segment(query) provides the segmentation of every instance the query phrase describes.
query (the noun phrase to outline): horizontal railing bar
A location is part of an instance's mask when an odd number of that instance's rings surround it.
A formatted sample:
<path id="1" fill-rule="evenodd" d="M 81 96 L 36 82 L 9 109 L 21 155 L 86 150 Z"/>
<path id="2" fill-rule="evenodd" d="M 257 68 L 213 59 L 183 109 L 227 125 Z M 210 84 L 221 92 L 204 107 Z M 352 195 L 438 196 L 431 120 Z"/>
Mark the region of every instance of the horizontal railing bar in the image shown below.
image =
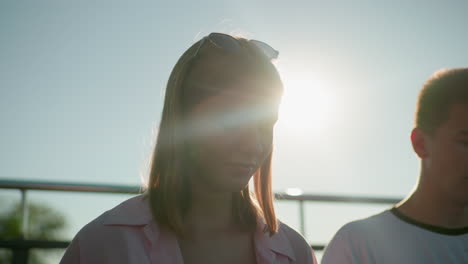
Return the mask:
<path id="1" fill-rule="evenodd" d="M 62 248 L 63 249 L 67 248 L 70 243 L 69 241 L 57 241 L 37 240 L 0 240 L 0 248 L 6 248 L 14 250 L 17 249 L 58 249 Z M 324 245 L 313 244 L 315 245 L 311 245 L 312 248 L 319 251 L 324 249 Z"/>
<path id="2" fill-rule="evenodd" d="M 325 245 L 311 245 L 311 248 L 316 251 L 323 251 L 325 249 Z"/>
<path id="3" fill-rule="evenodd" d="M 306 201 L 310 201 L 333 202 L 339 202 L 362 203 L 367 203 L 386 204 L 390 204 L 397 203 L 402 200 L 402 198 L 388 197 L 374 197 L 364 196 L 330 195 L 319 195 L 311 194 L 291 195 L 280 193 L 276 193 L 275 198 L 279 200 L 287 200 Z"/>
<path id="4" fill-rule="evenodd" d="M 66 182 L 35 181 L 9 180 L 0 180 L 0 189 L 34 190 L 55 191 L 78 192 L 84 192 L 107 193 L 136 194 L 141 192 L 142 188 L 139 186 L 119 185 L 99 184 L 70 183 Z"/>
<path id="5" fill-rule="evenodd" d="M 119 185 L 99 184 L 74 183 L 62 182 L 36 181 L 10 180 L 0 180 L 0 189 L 34 190 L 53 191 L 82 192 L 107 193 L 134 194 L 142 193 L 143 189 L 141 186 Z M 388 204 L 393 204 L 401 201 L 401 198 L 391 197 L 377 197 L 357 196 L 335 195 L 302 194 L 300 195 L 290 195 L 286 193 L 275 193 L 275 199 L 280 200 L 307 201 L 338 202 L 361 203 Z"/>
<path id="6" fill-rule="evenodd" d="M 70 243 L 69 241 L 58 241 L 38 240 L 0 240 L 0 248 L 19 249 L 33 249 L 31 248 L 40 249 L 50 249 L 63 248 L 67 248 Z"/>

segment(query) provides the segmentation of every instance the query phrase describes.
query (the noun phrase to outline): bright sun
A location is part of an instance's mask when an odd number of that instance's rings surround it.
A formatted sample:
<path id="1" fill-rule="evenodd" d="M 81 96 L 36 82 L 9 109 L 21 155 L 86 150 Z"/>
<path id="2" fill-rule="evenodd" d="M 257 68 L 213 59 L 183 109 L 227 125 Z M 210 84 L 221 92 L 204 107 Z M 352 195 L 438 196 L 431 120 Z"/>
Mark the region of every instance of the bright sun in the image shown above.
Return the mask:
<path id="1" fill-rule="evenodd" d="M 312 130 L 318 132 L 331 117 L 333 108 L 336 107 L 329 83 L 322 81 L 311 73 L 301 72 L 282 72 L 284 87 L 284 93 L 280 107 L 278 126 L 282 129 L 291 130 Z"/>

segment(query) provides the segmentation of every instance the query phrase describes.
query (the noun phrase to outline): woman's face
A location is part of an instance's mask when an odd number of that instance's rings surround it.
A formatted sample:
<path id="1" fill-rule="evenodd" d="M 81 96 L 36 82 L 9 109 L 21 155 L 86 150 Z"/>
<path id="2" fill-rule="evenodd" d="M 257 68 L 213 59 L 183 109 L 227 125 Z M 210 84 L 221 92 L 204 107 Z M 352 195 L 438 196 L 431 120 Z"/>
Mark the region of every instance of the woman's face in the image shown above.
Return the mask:
<path id="1" fill-rule="evenodd" d="M 193 107 L 188 116 L 191 124 L 188 135 L 190 139 L 189 154 L 195 168 L 191 175 L 193 184 L 203 186 L 211 191 L 227 191 L 234 192 L 243 189 L 248 183 L 251 177 L 261 166 L 272 151 L 273 129 L 277 120 L 279 99 L 265 93 L 268 87 L 263 83 L 250 80 L 235 83 L 226 87 L 220 87 L 221 91 L 209 96 Z"/>

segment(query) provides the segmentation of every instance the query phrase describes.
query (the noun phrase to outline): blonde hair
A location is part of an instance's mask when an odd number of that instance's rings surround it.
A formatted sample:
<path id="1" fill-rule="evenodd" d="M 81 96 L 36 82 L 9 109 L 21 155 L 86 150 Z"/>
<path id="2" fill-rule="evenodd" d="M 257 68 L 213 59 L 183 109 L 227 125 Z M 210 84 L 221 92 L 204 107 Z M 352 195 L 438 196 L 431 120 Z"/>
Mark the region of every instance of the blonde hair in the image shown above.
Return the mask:
<path id="1" fill-rule="evenodd" d="M 186 112 L 196 103 L 186 99 L 187 95 L 190 95 L 190 80 L 195 73 L 194 69 L 208 59 L 215 60 L 233 59 L 215 47 L 210 48 L 204 47 L 204 54 L 200 59 L 194 60 L 195 53 L 200 52 L 200 41 L 190 47 L 179 59 L 172 71 L 167 84 L 163 109 L 156 143 L 150 163 L 149 180 L 147 195 L 150 199 L 151 209 L 156 222 L 160 225 L 166 226 L 180 236 L 184 235 L 183 218 L 190 206 L 191 188 L 187 170 L 187 156 L 185 144 L 189 140 L 183 127 L 186 122 Z M 254 175 L 254 192 L 250 191 L 248 185 L 242 190 L 233 194 L 232 208 L 235 219 L 244 229 L 252 231 L 256 229 L 258 219 L 265 222 L 265 232 L 269 232 L 271 236 L 278 231 L 278 225 L 273 204 L 273 198 L 271 179 L 271 167 L 272 153 L 268 157 Z M 276 69 L 260 50 L 246 39 L 236 38 L 242 47 L 243 56 L 236 56 L 236 62 L 228 66 L 230 70 L 220 69 L 222 73 L 239 78 L 244 78 L 246 71 L 250 74 L 259 75 L 269 81 L 274 86 L 270 92 L 272 96 L 281 95 L 282 91 L 282 84 L 278 73 Z M 243 67 L 248 66 L 248 70 Z"/>

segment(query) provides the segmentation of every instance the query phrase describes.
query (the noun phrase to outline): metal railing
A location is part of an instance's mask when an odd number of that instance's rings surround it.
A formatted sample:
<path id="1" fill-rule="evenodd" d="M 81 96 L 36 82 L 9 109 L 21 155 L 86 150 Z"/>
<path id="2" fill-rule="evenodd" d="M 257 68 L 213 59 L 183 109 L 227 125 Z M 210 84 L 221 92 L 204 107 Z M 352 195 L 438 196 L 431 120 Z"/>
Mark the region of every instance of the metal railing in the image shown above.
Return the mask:
<path id="1" fill-rule="evenodd" d="M 142 188 L 139 186 L 96 184 L 38 181 L 24 181 L 18 180 L 0 179 L 0 189 L 13 189 L 21 191 L 21 202 L 22 222 L 21 227 L 23 238 L 16 240 L 4 240 L 0 238 L 0 248 L 7 248 L 13 250 L 13 264 L 23 264 L 27 263 L 29 249 L 34 249 L 67 248 L 69 241 L 49 241 L 27 240 L 26 231 L 28 218 L 27 195 L 27 191 L 33 190 L 46 191 L 104 193 L 129 194 L 138 194 L 142 192 Z M 318 202 L 365 203 L 374 204 L 393 204 L 399 202 L 402 198 L 394 198 L 355 196 L 321 195 L 307 194 L 293 195 L 286 193 L 275 193 L 275 199 L 280 200 L 298 201 L 299 207 L 300 233 L 304 236 L 306 231 L 305 210 L 305 202 L 315 201 Z M 314 245 L 310 246 L 315 250 L 323 250 L 325 245 Z"/>

